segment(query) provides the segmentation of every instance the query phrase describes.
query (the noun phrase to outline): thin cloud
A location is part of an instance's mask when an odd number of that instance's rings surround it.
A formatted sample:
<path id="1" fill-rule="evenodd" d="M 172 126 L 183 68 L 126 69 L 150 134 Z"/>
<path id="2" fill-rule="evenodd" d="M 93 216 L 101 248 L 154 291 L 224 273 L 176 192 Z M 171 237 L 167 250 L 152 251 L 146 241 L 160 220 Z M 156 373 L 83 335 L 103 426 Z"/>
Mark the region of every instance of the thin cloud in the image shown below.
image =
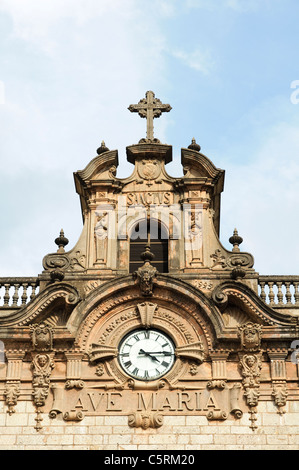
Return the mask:
<path id="1" fill-rule="evenodd" d="M 180 60 L 184 64 L 192 69 L 202 73 L 205 75 L 210 74 L 213 69 L 214 69 L 215 63 L 208 52 L 204 52 L 199 48 L 198 48 L 190 52 L 185 51 L 181 49 L 173 50 L 171 53 L 172 56 Z"/>

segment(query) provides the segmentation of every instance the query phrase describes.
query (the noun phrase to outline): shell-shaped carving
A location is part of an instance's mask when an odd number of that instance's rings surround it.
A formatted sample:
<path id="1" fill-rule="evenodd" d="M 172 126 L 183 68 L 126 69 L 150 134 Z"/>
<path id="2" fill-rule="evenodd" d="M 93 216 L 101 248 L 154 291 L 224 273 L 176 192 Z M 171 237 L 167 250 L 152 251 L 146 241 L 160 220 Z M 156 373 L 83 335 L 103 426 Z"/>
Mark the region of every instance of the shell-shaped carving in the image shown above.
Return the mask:
<path id="1" fill-rule="evenodd" d="M 197 342 L 178 347 L 177 346 L 175 353 L 177 357 L 183 357 L 199 361 L 200 363 L 203 362 L 204 358 L 204 350 L 203 346 L 201 342 Z"/>

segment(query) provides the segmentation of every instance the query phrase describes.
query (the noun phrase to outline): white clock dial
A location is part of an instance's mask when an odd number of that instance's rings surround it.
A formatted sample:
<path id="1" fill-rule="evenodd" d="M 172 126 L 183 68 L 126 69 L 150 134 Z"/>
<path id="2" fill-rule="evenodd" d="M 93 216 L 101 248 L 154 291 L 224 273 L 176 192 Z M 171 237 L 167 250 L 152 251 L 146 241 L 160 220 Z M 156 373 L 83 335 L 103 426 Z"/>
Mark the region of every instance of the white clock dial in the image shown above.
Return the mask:
<path id="1" fill-rule="evenodd" d="M 166 334 L 154 329 L 138 329 L 127 335 L 122 341 L 119 348 L 119 363 L 127 374 L 137 379 L 148 381 L 157 379 L 164 375 L 170 370 L 174 363 L 175 357 L 174 345 L 172 341 Z"/>

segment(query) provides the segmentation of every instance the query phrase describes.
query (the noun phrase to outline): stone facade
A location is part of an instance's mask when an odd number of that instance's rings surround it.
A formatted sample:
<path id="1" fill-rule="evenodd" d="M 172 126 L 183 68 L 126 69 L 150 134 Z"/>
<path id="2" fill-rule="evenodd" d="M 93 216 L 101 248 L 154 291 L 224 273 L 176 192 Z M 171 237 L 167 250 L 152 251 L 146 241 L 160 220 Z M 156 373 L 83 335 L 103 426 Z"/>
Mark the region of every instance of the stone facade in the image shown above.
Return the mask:
<path id="1" fill-rule="evenodd" d="M 178 178 L 170 177 L 165 168 L 172 158 L 172 148 L 154 137 L 153 120 L 171 109 L 148 91 L 145 98 L 128 109 L 147 119 L 147 136 L 137 144 L 127 147 L 127 158 L 134 168 L 130 177 L 122 179 L 117 177 L 118 153 L 102 143 L 95 158 L 82 170 L 74 173 L 75 186 L 80 198 L 84 227 L 76 246 L 67 251 L 68 240 L 62 230 L 55 241 L 58 250 L 43 257 L 43 271 L 35 278 L 0 278 L 1 307 L 0 332 L 3 359 L 0 365 L 0 449 L 150 449 L 186 450 L 199 449 L 298 449 L 299 387 L 297 352 L 298 340 L 299 276 L 262 276 L 255 271 L 253 255 L 240 250 L 242 239 L 235 229 L 231 237 L 232 251 L 225 249 L 219 239 L 221 194 L 224 184 L 224 171 L 218 168 L 203 154 L 195 140 L 180 152 L 185 176 Z"/>

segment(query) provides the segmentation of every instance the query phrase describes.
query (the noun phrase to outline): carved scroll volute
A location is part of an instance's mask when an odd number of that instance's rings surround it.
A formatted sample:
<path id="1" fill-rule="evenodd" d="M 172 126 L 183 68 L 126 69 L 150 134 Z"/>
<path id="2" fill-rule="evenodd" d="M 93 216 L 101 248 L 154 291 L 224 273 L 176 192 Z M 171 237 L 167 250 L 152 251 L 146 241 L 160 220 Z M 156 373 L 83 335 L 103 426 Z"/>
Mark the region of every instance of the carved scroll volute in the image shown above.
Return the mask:
<path id="1" fill-rule="evenodd" d="M 157 308 L 157 304 L 152 303 L 148 302 L 143 302 L 145 303 L 139 304 L 137 305 L 138 311 L 140 315 L 142 327 L 143 326 L 146 328 L 150 328 L 152 325 L 154 314 Z"/>
<path id="2" fill-rule="evenodd" d="M 128 425 L 131 427 L 139 427 L 143 429 L 154 428 L 158 428 L 162 426 L 163 424 L 163 415 L 157 412 L 132 412 L 128 417 Z"/>
<path id="3" fill-rule="evenodd" d="M 217 388 L 224 389 L 226 385 L 227 377 L 226 362 L 229 352 L 225 351 L 215 351 L 210 353 L 210 355 L 212 362 L 212 381 L 208 382 L 208 388 Z"/>

